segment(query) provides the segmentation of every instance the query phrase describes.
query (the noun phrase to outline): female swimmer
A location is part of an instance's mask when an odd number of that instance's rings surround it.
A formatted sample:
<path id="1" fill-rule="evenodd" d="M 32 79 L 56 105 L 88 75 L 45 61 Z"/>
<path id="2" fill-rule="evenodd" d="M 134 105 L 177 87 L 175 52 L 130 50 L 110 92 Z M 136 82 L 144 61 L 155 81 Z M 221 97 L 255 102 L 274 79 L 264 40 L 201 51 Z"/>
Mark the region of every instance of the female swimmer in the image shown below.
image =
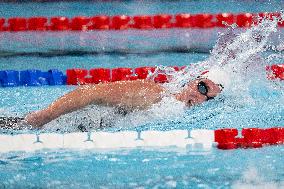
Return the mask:
<path id="1" fill-rule="evenodd" d="M 33 112 L 29 114 L 25 117 L 25 122 L 34 127 L 35 128 L 40 128 L 45 124 L 63 115 L 77 110 L 89 105 L 94 104 L 121 108 L 126 111 L 141 110 L 149 108 L 152 105 L 161 101 L 164 95 L 168 94 L 166 89 L 161 85 L 149 80 L 136 80 L 134 81 L 123 81 L 108 83 L 104 83 L 93 85 L 89 85 L 81 86 L 61 97 L 52 103 L 45 109 Z M 212 81 L 208 79 L 198 79 L 188 83 L 181 92 L 173 95 L 178 101 L 184 102 L 187 106 L 191 106 L 199 104 L 215 97 L 221 92 L 220 87 Z"/>

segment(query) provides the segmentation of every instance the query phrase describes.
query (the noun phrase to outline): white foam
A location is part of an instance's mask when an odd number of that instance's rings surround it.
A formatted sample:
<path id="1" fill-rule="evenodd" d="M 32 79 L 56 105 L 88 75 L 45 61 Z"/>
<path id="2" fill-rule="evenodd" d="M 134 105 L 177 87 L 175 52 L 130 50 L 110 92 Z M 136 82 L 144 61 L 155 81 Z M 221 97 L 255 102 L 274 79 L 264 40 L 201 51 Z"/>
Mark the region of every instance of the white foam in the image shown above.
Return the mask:
<path id="1" fill-rule="evenodd" d="M 213 81 L 214 83 L 219 84 L 223 84 L 221 85 L 225 88 L 228 88 L 231 84 L 231 82 L 232 78 L 231 78 L 229 73 L 224 70 L 223 68 L 218 67 L 214 67 L 212 68 L 211 68 L 209 72 L 207 72 L 204 76 L 209 79 Z"/>
<path id="2" fill-rule="evenodd" d="M 265 180 L 264 179 L 257 170 L 256 168 L 252 167 L 251 167 L 244 171 L 241 179 L 237 181 L 232 184 L 232 189 L 240 189 L 238 188 L 247 189 L 277 189 L 284 188 L 284 181 L 277 182 L 273 181 Z"/>
<path id="3" fill-rule="evenodd" d="M 117 109 L 113 107 L 108 107 L 96 105 L 92 105 L 82 109 L 63 115 L 57 119 L 52 121 L 44 126 L 44 131 L 56 131 L 75 132 L 80 131 L 78 127 L 83 126 L 87 131 L 91 131 L 93 129 L 104 128 L 108 127 L 125 128 L 134 127 L 143 125 L 157 121 L 164 120 L 175 120 L 184 115 L 185 104 L 177 100 L 173 97 L 166 96 L 158 103 L 154 104 L 150 109 L 144 110 L 129 112 L 125 115 L 117 113 Z"/>

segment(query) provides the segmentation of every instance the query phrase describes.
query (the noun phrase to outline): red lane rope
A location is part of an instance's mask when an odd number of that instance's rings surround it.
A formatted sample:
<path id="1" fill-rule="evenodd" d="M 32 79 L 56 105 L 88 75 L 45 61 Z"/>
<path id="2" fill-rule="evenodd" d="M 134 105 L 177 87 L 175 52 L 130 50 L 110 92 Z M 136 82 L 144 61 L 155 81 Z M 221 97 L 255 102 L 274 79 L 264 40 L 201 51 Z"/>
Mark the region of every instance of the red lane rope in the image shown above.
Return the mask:
<path id="1" fill-rule="evenodd" d="M 112 69 L 106 68 L 95 68 L 88 71 L 89 70 L 83 69 L 68 69 L 66 72 L 67 79 L 66 83 L 69 85 L 74 85 L 83 84 L 94 83 L 96 84 L 102 82 L 107 82 L 122 81 L 129 80 L 146 79 L 147 76 L 149 72 L 154 72 L 156 68 L 154 67 L 140 67 L 138 68 L 116 68 Z M 164 83 L 168 81 L 167 76 L 164 74 L 157 74 L 159 75 L 154 78 L 154 80 L 159 83 Z M 177 67 L 174 67 L 175 70 L 179 70 L 181 68 Z"/>
<path id="2" fill-rule="evenodd" d="M 239 133 L 238 129 L 221 129 L 215 130 L 214 134 L 215 136 L 215 142 L 217 142 L 217 148 L 225 150 L 241 148 L 259 148 L 268 145 L 275 145 L 284 144 L 284 127 L 275 127 L 271 128 L 244 128 L 240 133 L 242 135 L 241 137 L 237 137 Z"/>
<path id="3" fill-rule="evenodd" d="M 0 31 L 11 31 L 15 32 L 20 31 L 69 31 L 67 30 L 76 31 L 101 30 L 114 30 L 137 29 L 147 30 L 152 29 L 182 28 L 201 28 L 205 29 L 217 27 L 226 27 L 225 23 L 230 24 L 236 23 L 239 27 L 244 28 L 252 26 L 253 24 L 257 24 L 257 17 L 261 18 L 265 17 L 271 19 L 274 17 L 280 18 L 281 17 L 280 13 L 272 13 L 265 12 L 263 13 L 242 13 L 234 14 L 230 13 L 210 14 L 206 13 L 200 14 L 194 14 L 184 13 L 173 15 L 168 14 L 146 15 L 138 15 L 134 16 L 120 15 L 113 16 L 99 15 L 91 17 L 79 16 L 71 18 L 61 16 L 48 18 L 46 17 L 35 17 L 25 18 L 21 17 L 7 18 L 0 18 Z M 279 27 L 284 27 L 284 21 L 279 21 Z"/>
<path id="4" fill-rule="evenodd" d="M 73 85 L 93 83 L 98 84 L 96 83 L 105 82 L 120 81 L 127 80 L 146 79 L 149 72 L 153 73 L 156 68 L 147 66 L 146 67 L 130 68 L 116 68 L 112 69 L 106 68 L 95 68 L 90 70 L 77 68 L 73 69 L 68 69 L 66 72 L 67 79 L 66 83 L 69 85 Z M 277 64 L 270 66 L 266 67 L 268 79 L 277 79 L 284 80 L 284 64 Z M 164 83 L 168 81 L 167 74 L 159 73 L 154 79 L 154 81 L 160 83 Z M 171 66 L 177 71 L 182 69 L 185 67 Z"/>

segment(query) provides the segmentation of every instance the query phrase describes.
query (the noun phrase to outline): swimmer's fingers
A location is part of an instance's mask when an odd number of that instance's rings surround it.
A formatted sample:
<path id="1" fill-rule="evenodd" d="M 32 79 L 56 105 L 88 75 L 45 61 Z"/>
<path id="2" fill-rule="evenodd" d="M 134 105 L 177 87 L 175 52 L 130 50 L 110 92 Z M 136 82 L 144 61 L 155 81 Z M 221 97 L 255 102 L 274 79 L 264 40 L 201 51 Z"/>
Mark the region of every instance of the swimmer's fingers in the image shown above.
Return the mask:
<path id="1" fill-rule="evenodd" d="M 47 116 L 41 111 L 36 111 L 32 112 L 26 115 L 24 119 L 24 122 L 28 125 L 32 126 L 34 128 L 39 128 L 43 126 L 46 122 L 45 120 Z"/>

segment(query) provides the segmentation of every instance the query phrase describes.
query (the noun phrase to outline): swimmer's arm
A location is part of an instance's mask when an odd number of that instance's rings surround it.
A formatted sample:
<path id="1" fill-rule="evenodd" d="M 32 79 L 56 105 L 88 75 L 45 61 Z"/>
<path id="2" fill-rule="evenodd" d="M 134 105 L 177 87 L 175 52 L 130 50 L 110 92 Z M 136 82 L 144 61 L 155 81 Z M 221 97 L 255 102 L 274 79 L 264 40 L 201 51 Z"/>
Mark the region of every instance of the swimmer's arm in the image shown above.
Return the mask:
<path id="1" fill-rule="evenodd" d="M 25 119 L 30 125 L 39 127 L 59 117 L 60 116 L 82 108 L 91 104 L 95 104 L 109 106 L 119 106 L 129 108 L 133 108 L 142 109 L 160 100 L 160 94 L 163 90 L 160 86 L 156 84 L 151 82 L 141 81 L 131 81 L 127 82 L 120 82 L 104 84 L 92 85 L 81 86 L 74 90 L 66 94 L 55 101 L 45 109 L 31 113 Z"/>
<path id="2" fill-rule="evenodd" d="M 46 108 L 45 109 L 33 112 L 27 115 L 25 119 L 27 123 L 33 126 L 39 127 L 59 117 L 60 116 L 79 109 L 84 107 L 96 101 L 99 102 L 99 99 L 94 86 L 90 85 L 86 85 L 88 86 L 81 86 L 57 99 Z"/>

